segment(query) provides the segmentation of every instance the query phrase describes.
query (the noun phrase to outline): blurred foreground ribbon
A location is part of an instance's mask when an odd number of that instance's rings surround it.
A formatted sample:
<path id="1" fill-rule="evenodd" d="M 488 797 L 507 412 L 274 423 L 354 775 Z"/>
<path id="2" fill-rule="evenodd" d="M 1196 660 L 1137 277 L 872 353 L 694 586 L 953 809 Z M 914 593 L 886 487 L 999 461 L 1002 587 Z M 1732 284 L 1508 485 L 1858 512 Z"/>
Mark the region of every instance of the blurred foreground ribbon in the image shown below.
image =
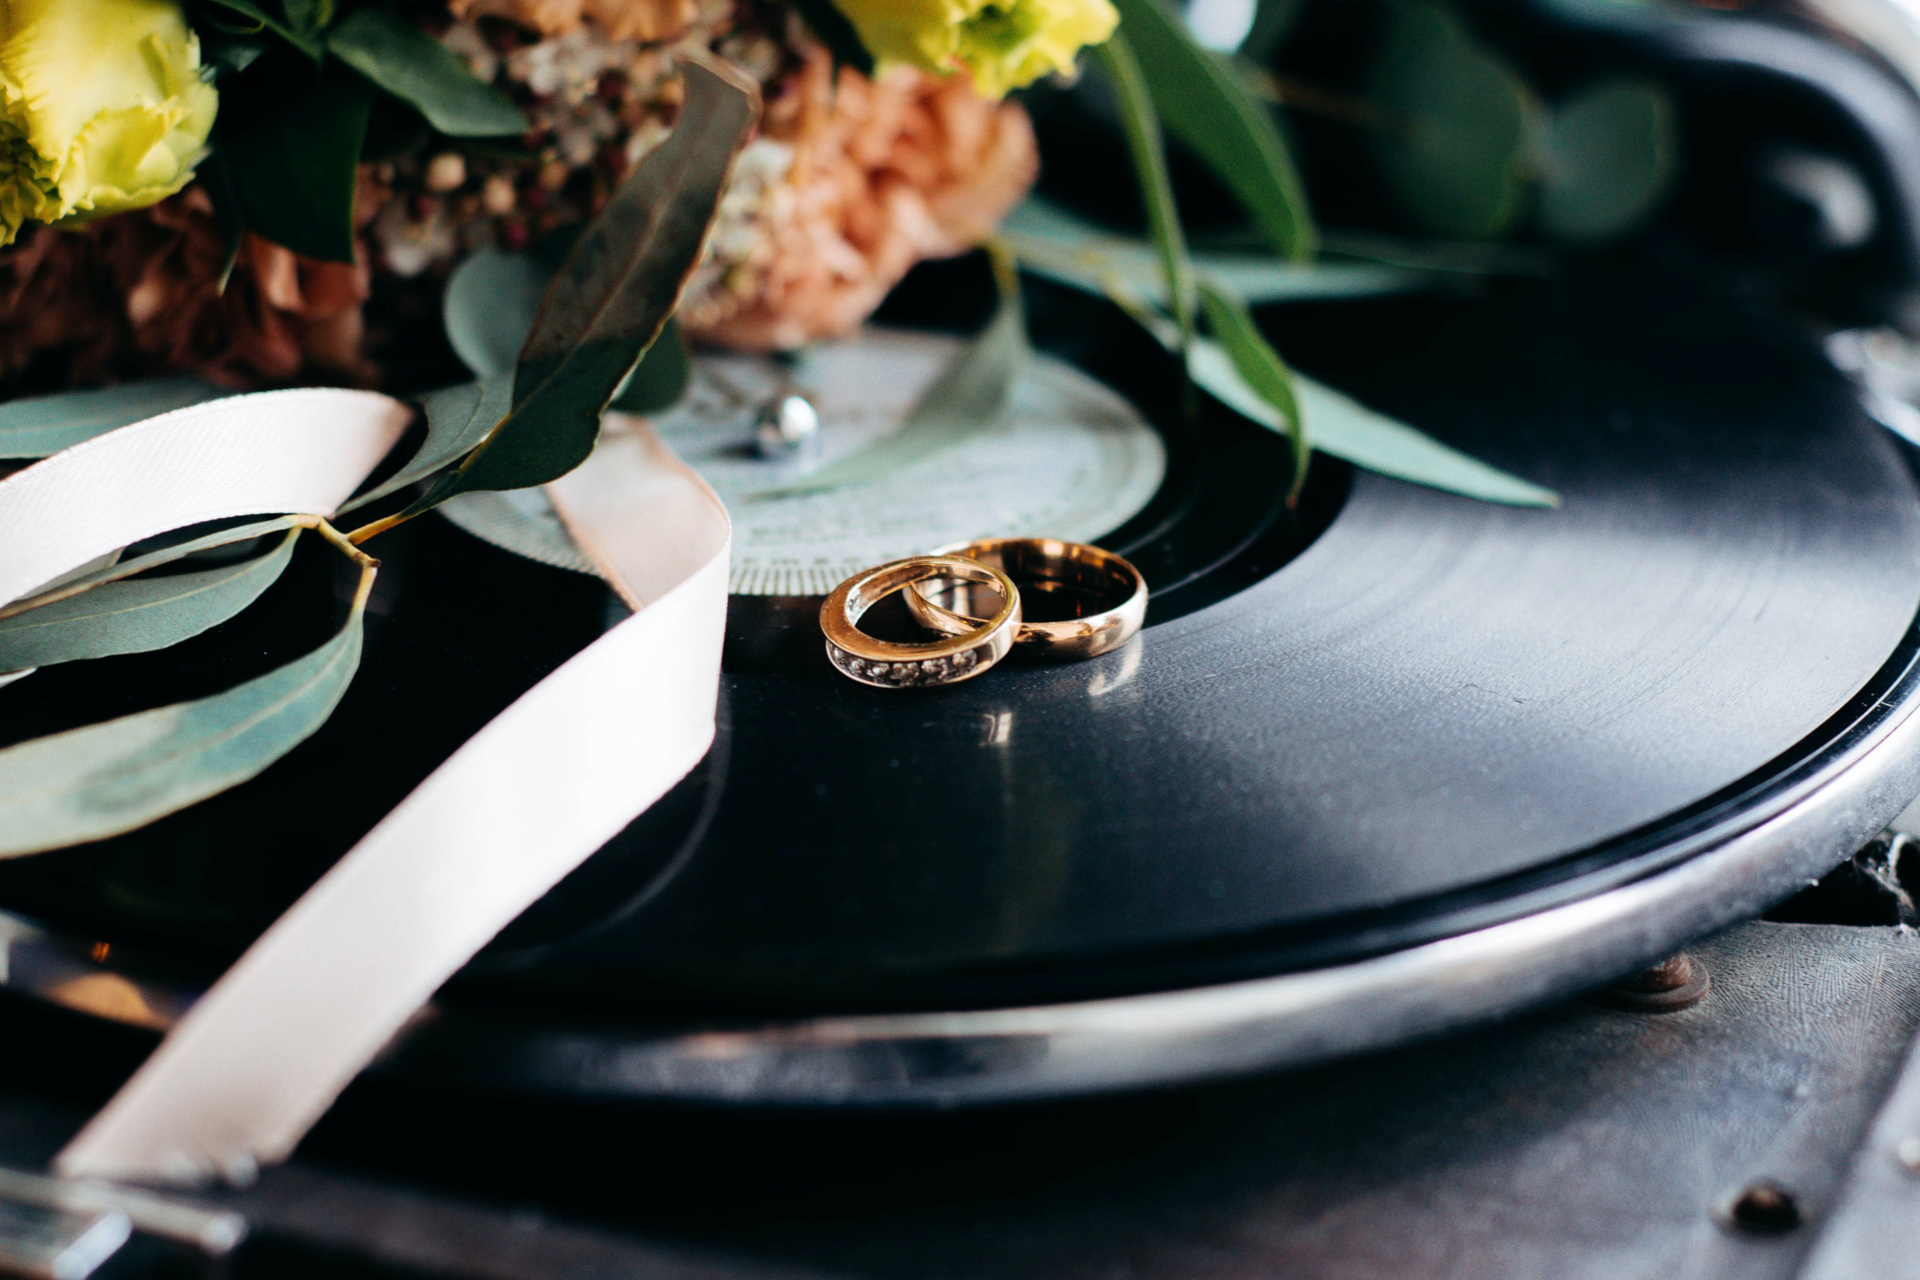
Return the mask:
<path id="1" fill-rule="evenodd" d="M 548 488 L 576 538 L 636 612 L 552 673 L 471 738 L 353 848 L 245 953 L 56 1160 L 61 1175 L 180 1181 L 247 1175 L 256 1163 L 282 1160 L 338 1094 L 431 994 L 503 927 L 668 790 L 703 757 L 713 738 L 730 530 L 720 501 L 642 425 L 614 418 L 586 464 Z M 398 440 L 410 415 L 400 403 L 368 392 L 304 390 L 235 397 L 176 411 L 93 439 L 0 482 L 0 604 L 122 545 L 197 522 L 236 515 L 333 512 Z"/>

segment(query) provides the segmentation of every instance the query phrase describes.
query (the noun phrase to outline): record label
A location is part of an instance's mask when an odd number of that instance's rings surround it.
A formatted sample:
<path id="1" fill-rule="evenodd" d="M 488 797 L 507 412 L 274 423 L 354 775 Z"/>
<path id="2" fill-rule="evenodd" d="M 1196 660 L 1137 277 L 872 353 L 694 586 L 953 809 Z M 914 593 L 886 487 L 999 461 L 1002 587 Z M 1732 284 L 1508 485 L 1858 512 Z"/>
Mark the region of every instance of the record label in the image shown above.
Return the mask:
<path id="1" fill-rule="evenodd" d="M 961 340 L 946 336 L 870 330 L 852 340 L 824 346 L 794 362 L 740 354 L 702 357 L 687 401 L 653 423 L 662 436 L 724 499 L 735 524 L 730 590 L 737 595 L 823 596 L 845 577 L 874 564 L 981 536 L 1050 536 L 1086 542 L 1121 525 L 1146 505 L 1162 483 L 1167 461 L 1161 438 L 1122 397 L 1093 379 L 1058 361 L 1037 356 L 1003 422 L 957 441 L 932 458 L 854 488 L 758 499 L 754 494 L 791 484 L 815 468 L 860 451 L 894 431 L 922 392 L 962 348 Z M 807 397 L 821 416 L 817 452 L 794 462 L 767 462 L 752 448 L 755 417 L 775 396 L 796 392 Z"/>

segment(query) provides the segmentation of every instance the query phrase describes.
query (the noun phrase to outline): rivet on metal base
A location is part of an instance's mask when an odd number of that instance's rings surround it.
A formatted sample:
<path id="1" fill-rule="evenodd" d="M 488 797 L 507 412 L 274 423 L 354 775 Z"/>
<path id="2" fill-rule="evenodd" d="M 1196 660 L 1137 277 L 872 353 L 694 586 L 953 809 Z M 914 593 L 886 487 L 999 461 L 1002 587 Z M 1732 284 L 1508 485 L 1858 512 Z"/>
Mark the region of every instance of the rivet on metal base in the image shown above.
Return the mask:
<path id="1" fill-rule="evenodd" d="M 1703 998 L 1710 988 L 1710 979 L 1705 965 L 1685 952 L 1679 952 L 1658 964 L 1591 992 L 1589 998 L 1606 1006 L 1631 1012 L 1660 1013 L 1674 1012 L 1691 1007 Z"/>

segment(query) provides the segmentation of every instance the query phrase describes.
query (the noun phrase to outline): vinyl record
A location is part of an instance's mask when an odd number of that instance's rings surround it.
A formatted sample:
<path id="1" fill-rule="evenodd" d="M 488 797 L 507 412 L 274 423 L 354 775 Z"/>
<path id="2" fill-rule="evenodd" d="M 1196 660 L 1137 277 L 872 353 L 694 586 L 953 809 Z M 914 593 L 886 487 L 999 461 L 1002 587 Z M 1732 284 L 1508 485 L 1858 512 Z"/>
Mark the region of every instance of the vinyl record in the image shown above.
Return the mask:
<path id="1" fill-rule="evenodd" d="M 1908 461 L 1801 333 L 1688 285 L 1582 279 L 1530 286 L 1478 301 L 1352 303 L 1300 313 L 1290 350 L 1348 353 L 1307 367 L 1375 406 L 1562 495 L 1558 510 L 1506 509 L 1318 461 L 1300 507 L 1286 507 L 1286 443 L 1211 404 L 1189 421 L 1173 361 L 1099 303 L 1037 289 L 1036 337 L 1129 400 L 1164 438 L 1164 480 L 1104 543 L 1132 557 L 1156 589 L 1146 631 L 1124 650 L 1081 665 L 1008 664 L 962 686 L 876 691 L 841 678 L 823 659 L 813 597 L 734 596 L 716 747 L 690 778 L 517 922 L 440 995 L 439 1012 L 378 1069 L 437 1086 L 802 1103 L 955 1102 L 1123 1087 L 1303 1061 L 1425 1034 L 1591 986 L 1767 905 L 1848 853 L 1920 791 L 1912 710 L 1920 575 L 1920 501 Z M 610 602 L 594 580 L 508 555 L 436 521 L 393 535 L 363 673 L 329 728 L 250 785 L 129 836 L 0 868 L 0 904 L 20 915 L 9 986 L 58 999 L 96 938 L 158 1024 L 467 734 L 606 624 Z M 156 660 L 130 659 L 144 705 L 270 659 L 260 644 L 307 594 L 286 589 L 220 633 Z M 12 738 L 103 709 L 107 695 L 57 670 L 9 691 Z M 288 576 L 331 571 L 315 556 Z"/>

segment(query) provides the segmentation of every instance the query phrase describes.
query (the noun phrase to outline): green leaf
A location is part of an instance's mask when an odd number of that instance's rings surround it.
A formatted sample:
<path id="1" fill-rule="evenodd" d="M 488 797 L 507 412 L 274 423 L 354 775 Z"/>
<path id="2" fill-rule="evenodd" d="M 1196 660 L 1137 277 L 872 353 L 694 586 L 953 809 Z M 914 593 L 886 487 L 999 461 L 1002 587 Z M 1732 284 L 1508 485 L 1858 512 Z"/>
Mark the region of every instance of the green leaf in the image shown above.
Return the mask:
<path id="1" fill-rule="evenodd" d="M 1298 22 L 1306 7 L 1306 0 L 1257 0 L 1253 20 L 1239 50 L 1241 56 L 1259 65 L 1270 64 Z"/>
<path id="2" fill-rule="evenodd" d="M 332 639 L 304 657 L 225 692 L 33 740 L 0 751 L 0 857 L 34 853 L 103 838 L 134 829 L 253 778 L 317 730 L 343 696 L 361 657 L 365 582 L 345 625 Z"/>
<path id="3" fill-rule="evenodd" d="M 232 394 L 194 377 L 175 377 L 16 400 L 0 405 L 0 458 L 41 458 L 112 430 L 166 412 Z"/>
<path id="4" fill-rule="evenodd" d="M 210 14 L 210 19 L 223 30 L 238 34 L 252 34 L 268 29 L 318 64 L 324 55 L 323 46 L 310 34 L 299 30 L 274 16 L 253 0 L 202 0 L 206 6 L 239 15 L 240 21 L 224 20 Z"/>
<path id="5" fill-rule="evenodd" d="M 119 560 L 120 550 L 100 559 L 98 567 L 86 566 L 48 584 L 35 595 L 0 607 L 0 621 L 92 590 L 106 583 L 115 582 L 182 559 L 197 553 L 252 540 L 296 527 L 296 518 L 282 516 L 271 520 L 231 526 L 150 551 L 130 560 Z"/>
<path id="6" fill-rule="evenodd" d="M 532 487 L 508 491 L 475 491 L 455 496 L 436 508 L 436 513 L 467 533 L 501 549 L 548 566 L 595 576 L 599 571 L 574 540 L 543 487 Z"/>
<path id="7" fill-rule="evenodd" d="M 649 153 L 579 239 L 550 286 L 515 370 L 514 409 L 456 469 L 402 515 L 418 514 L 457 492 L 479 489 L 509 489 L 547 482 L 573 469 L 591 452 L 605 408 L 672 314 L 699 255 L 735 158 L 758 118 L 758 89 L 738 72 L 689 61 L 682 63 L 687 95 L 680 118 L 666 141 Z"/>
<path id="8" fill-rule="evenodd" d="M 334 0 L 283 0 L 283 6 L 290 24 L 303 33 L 310 35 L 315 34 L 332 22 L 334 14 Z"/>
<path id="9" fill-rule="evenodd" d="M 247 227 L 268 239 L 309 258 L 352 263 L 355 255 L 353 212 L 361 150 L 373 93 L 363 80 L 326 80 L 310 92 L 285 105 L 222 145 Z"/>
<path id="10" fill-rule="evenodd" d="M 364 8 L 353 11 L 328 33 L 326 41 L 329 51 L 381 88 L 414 106 L 441 133 L 457 137 L 521 135 L 531 127 L 521 111 L 493 88 L 479 81 L 462 61 L 425 30 L 385 9 Z"/>
<path id="11" fill-rule="evenodd" d="M 1304 188 L 1275 122 L 1226 60 L 1196 43 L 1183 20 L 1160 0 L 1114 0 L 1122 16 L 1122 33 L 1130 44 L 1166 128 L 1197 155 L 1236 197 L 1275 249 L 1287 257 L 1302 259 L 1312 257 L 1317 239 Z"/>
<path id="12" fill-rule="evenodd" d="M 202 35 L 204 65 L 210 68 L 216 83 L 228 76 L 243 72 L 266 51 L 268 44 L 264 39 L 252 38 L 248 35 L 225 34 L 217 30 Z"/>
<path id="13" fill-rule="evenodd" d="M 416 454 L 392 476 L 379 485 L 342 505 L 341 512 L 351 511 L 433 475 L 463 458 L 503 421 L 510 411 L 513 381 L 510 374 L 496 374 L 476 383 L 464 384 L 429 394 L 422 399 L 429 430 Z"/>
<path id="14" fill-rule="evenodd" d="M 1513 228 L 1522 213 L 1528 167 L 1527 146 L 1533 107 L 1525 85 L 1507 64 L 1476 44 L 1452 11 L 1432 3 L 1417 3 L 1402 10 L 1392 25 L 1369 79 L 1369 95 L 1396 118 L 1398 127 L 1379 134 L 1374 143 L 1375 158 L 1391 192 L 1407 217 L 1427 233 L 1468 238 L 1495 237 Z"/>
<path id="15" fill-rule="evenodd" d="M 1030 358 L 1017 278 L 1008 264 L 1000 264 L 1000 301 L 993 319 L 925 391 L 894 432 L 791 483 L 747 494 L 747 502 L 781 498 L 869 482 L 920 464 L 1001 421 Z"/>
<path id="16" fill-rule="evenodd" d="M 1588 87 L 1560 104 L 1541 132 L 1540 227 L 1553 239 L 1578 243 L 1601 241 L 1631 229 L 1652 211 L 1670 186 L 1678 168 L 1678 140 L 1673 101 L 1660 86 L 1640 81 L 1616 81 Z"/>
<path id="17" fill-rule="evenodd" d="M 1310 427 L 1315 448 L 1385 475 L 1487 501 L 1525 507 L 1556 507 L 1560 500 L 1554 492 L 1487 465 L 1297 373 L 1292 380 L 1302 418 Z M 1196 383 L 1251 420 L 1276 431 L 1285 432 L 1285 421 L 1278 411 L 1244 381 L 1227 353 L 1216 344 L 1200 339 L 1190 353 L 1191 374 Z"/>
<path id="18" fill-rule="evenodd" d="M 1201 296 L 1214 337 L 1228 354 L 1242 381 L 1255 391 L 1278 416 L 1292 444 L 1292 480 L 1287 498 L 1288 506 L 1294 505 L 1305 484 L 1311 448 L 1305 423 L 1295 394 L 1294 375 L 1261 333 L 1242 301 L 1213 285 L 1203 283 Z"/>
<path id="19" fill-rule="evenodd" d="M 1412 239 L 1381 233 L 1344 230 L 1327 232 L 1322 240 L 1325 253 L 1439 274 L 1474 276 L 1496 275 L 1550 278 L 1557 273 L 1558 257 L 1552 249 L 1536 245 L 1497 241 Z"/>
<path id="20" fill-rule="evenodd" d="M 1191 334 L 1194 302 L 1191 267 L 1168 173 L 1156 109 L 1124 34 L 1117 33 L 1095 51 L 1115 86 L 1124 129 L 1148 218 L 1151 237 L 1160 255 L 1165 288 L 1183 339 Z"/>
<path id="21" fill-rule="evenodd" d="M 291 558 L 298 530 L 290 530 L 273 552 L 235 565 L 169 576 L 116 581 L 0 621 L 0 671 L 162 649 L 199 634 L 238 614 L 279 578 Z"/>
<path id="22" fill-rule="evenodd" d="M 510 254 L 484 248 L 463 261 L 450 276 L 443 300 L 443 318 L 450 344 L 469 369 L 482 378 L 512 372 L 518 352 L 527 338 L 554 269 L 532 254 Z M 610 407 L 632 413 L 652 413 L 670 407 L 682 398 L 691 379 L 691 358 L 676 324 L 671 319 L 617 393 Z"/>
<path id="23" fill-rule="evenodd" d="M 1109 234 L 1039 197 L 1029 197 L 1002 222 L 998 235 L 1015 251 L 1024 268 L 1076 288 L 1089 266 L 1112 274 L 1134 292 L 1162 306 L 1170 306 L 1159 258 L 1147 241 Z M 1434 269 L 1373 262 L 1289 262 L 1265 253 L 1191 253 L 1188 257 L 1197 280 L 1229 290 L 1250 304 L 1317 299 L 1372 297 L 1446 286 L 1450 275 Z"/>
<path id="24" fill-rule="evenodd" d="M 467 368 L 480 378 L 511 374 L 553 274 L 551 269 L 530 255 L 483 248 L 462 261 L 450 275 L 443 298 L 443 321 L 450 344 Z"/>
<path id="25" fill-rule="evenodd" d="M 1302 422 L 1308 424 L 1314 448 L 1384 474 L 1485 500 L 1523 506 L 1558 506 L 1558 496 L 1549 491 L 1482 463 L 1295 373 L 1291 379 Z M 1216 342 L 1197 338 L 1188 353 L 1187 369 L 1193 381 L 1254 422 L 1285 434 L 1288 420 L 1242 378 L 1231 356 Z M 1097 256 L 1083 255 L 1071 261 L 1076 271 L 1061 270 L 1058 280 L 1111 300 L 1172 353 L 1180 351 L 1178 327 L 1154 310 L 1113 273 L 1103 270 Z"/>
<path id="26" fill-rule="evenodd" d="M 630 414 L 654 414 L 673 407 L 685 396 L 692 379 L 692 362 L 690 353 L 676 321 L 670 320 L 616 393 L 609 408 Z"/>

